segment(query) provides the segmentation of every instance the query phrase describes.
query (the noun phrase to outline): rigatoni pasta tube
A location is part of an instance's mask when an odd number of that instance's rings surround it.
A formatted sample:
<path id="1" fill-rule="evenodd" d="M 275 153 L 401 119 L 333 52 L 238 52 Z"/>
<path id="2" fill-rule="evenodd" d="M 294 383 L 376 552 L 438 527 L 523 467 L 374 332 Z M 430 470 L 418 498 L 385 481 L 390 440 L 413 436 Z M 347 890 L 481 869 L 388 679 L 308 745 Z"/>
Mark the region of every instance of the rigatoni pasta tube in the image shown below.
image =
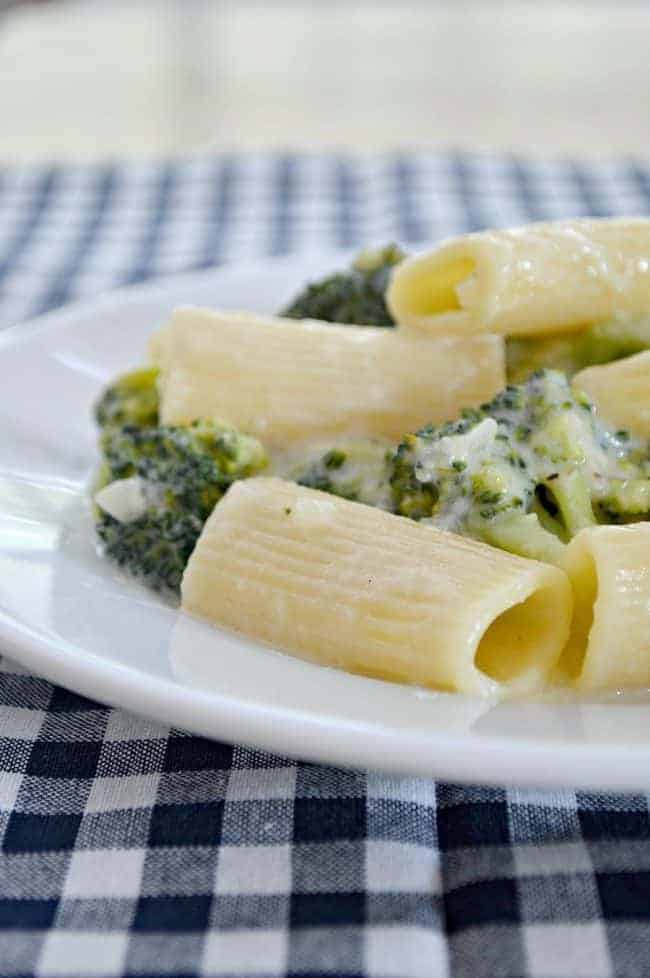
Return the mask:
<path id="1" fill-rule="evenodd" d="M 650 311 L 650 219 L 580 219 L 531 225 L 517 229 L 481 232 L 449 240 L 431 252 L 405 261 L 395 269 L 387 295 L 388 306 L 397 322 L 439 335 L 489 332 L 519 336 L 571 331 L 611 319 L 636 320 Z"/>
<path id="2" fill-rule="evenodd" d="M 641 438 L 650 439 L 650 350 L 606 365 L 590 367 L 578 373 L 571 382 L 576 389 L 584 391 L 597 407 L 599 413 L 608 424 L 622 428 L 628 429 Z"/>
<path id="3" fill-rule="evenodd" d="M 650 680 L 650 524 L 639 523 L 625 526 L 601 526 L 581 531 L 568 545 L 564 564 L 574 588 L 574 617 L 570 639 L 559 663 L 560 676 L 573 681 L 579 687 L 590 689 L 647 686 Z"/>
<path id="4" fill-rule="evenodd" d="M 320 664 L 395 681 L 480 695 L 525 693 L 540 689 L 567 639 L 571 609 L 570 585 L 563 570 L 501 552 L 488 546 L 366 506 L 273 478 L 257 478 L 234 483 L 209 517 L 188 564 L 181 587 L 183 610 Z"/>
<path id="5" fill-rule="evenodd" d="M 425 423 L 446 421 L 456 416 L 462 407 L 474 406 L 494 395 L 504 384 L 502 339 L 487 336 L 468 339 L 419 337 L 381 328 L 362 328 L 235 313 L 222 313 L 196 308 L 177 309 L 170 322 L 152 339 L 151 354 L 160 367 L 161 419 L 164 424 L 183 424 L 199 418 L 216 417 L 262 439 L 266 445 L 283 447 L 310 438 L 347 434 L 397 439 Z"/>

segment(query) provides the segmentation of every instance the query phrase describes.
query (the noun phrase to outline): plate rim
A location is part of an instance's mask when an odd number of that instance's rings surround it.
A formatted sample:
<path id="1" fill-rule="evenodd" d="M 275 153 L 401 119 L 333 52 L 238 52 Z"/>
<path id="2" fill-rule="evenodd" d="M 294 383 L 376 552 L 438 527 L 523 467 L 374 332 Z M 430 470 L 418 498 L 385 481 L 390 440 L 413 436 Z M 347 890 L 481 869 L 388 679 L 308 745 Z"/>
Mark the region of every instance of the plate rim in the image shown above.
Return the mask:
<path id="1" fill-rule="evenodd" d="M 290 268 L 301 261 L 306 266 L 313 263 L 315 269 L 327 267 L 329 263 L 341 263 L 349 259 L 350 251 L 332 249 L 298 255 L 283 255 L 224 262 L 218 265 L 176 273 L 157 275 L 142 282 L 120 285 L 99 290 L 93 297 L 82 297 L 35 316 L 0 328 L 0 349 L 20 343 L 23 338 L 29 339 L 35 335 L 60 327 L 61 322 L 72 316 L 81 315 L 117 305 L 128 299 L 145 300 L 174 287 L 202 280 L 207 276 L 225 273 L 254 271 L 260 268 Z"/>
<path id="2" fill-rule="evenodd" d="M 366 723 L 327 727 L 328 737 L 323 739 L 323 720 L 297 710 L 288 722 L 285 710 L 281 726 L 274 733 L 276 744 L 269 744 L 268 736 L 275 717 L 272 707 L 264 708 L 149 675 L 145 682 L 140 671 L 118 663 L 110 663 L 93 653 L 83 653 L 74 646 L 48 640 L 9 620 L 0 612 L 0 640 L 9 651 L 9 658 L 35 670 L 37 675 L 95 701 L 190 733 L 300 760 L 355 769 L 365 769 L 401 776 L 427 777 L 452 783 L 528 788 L 634 791 L 646 783 L 642 777 L 630 773 L 630 768 L 638 772 L 650 759 L 650 746 L 636 744 L 603 746 L 547 744 L 492 735 L 473 736 L 465 733 L 415 735 L 400 733 L 398 750 L 393 749 L 390 732 Z M 428 773 L 420 753 L 425 747 L 437 760 Z M 413 757 L 404 759 L 404 744 L 407 740 L 415 750 Z M 99 675 L 105 690 L 98 696 L 93 680 Z M 206 722 L 205 711 L 214 710 L 216 703 L 220 709 Z M 377 763 L 377 741 L 380 737 L 383 754 Z M 510 771 L 504 772 L 502 755 L 506 753 Z M 350 750 L 350 734 L 361 737 Z M 294 735 L 300 729 L 300 748 L 295 747 Z M 611 765 L 608 775 L 603 779 L 602 768 Z M 175 717 L 168 713 L 173 700 Z M 453 759 L 446 751 L 453 746 Z M 22 633 L 24 642 L 16 640 Z"/>

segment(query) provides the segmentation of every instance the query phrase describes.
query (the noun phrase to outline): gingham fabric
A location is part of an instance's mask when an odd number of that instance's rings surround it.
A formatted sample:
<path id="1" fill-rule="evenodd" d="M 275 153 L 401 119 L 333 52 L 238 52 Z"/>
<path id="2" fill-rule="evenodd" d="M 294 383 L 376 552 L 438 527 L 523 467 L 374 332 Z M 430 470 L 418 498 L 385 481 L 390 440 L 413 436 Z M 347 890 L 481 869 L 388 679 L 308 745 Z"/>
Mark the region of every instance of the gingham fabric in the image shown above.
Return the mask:
<path id="1" fill-rule="evenodd" d="M 316 766 L 189 736 L 89 701 L 28 675 L 5 659 L 0 677 L 0 970 L 1 978 L 121 976 L 236 978 L 642 978 L 650 975 L 650 845 L 648 797 L 468 787 Z M 367 158 L 272 155 L 214 156 L 151 165 L 8 169 L 0 173 L 0 322 L 4 325 L 113 286 L 226 261 L 398 239 L 408 245 L 485 226 L 580 214 L 649 213 L 650 167 L 625 160 L 591 165 L 507 157 L 415 154 Z"/>

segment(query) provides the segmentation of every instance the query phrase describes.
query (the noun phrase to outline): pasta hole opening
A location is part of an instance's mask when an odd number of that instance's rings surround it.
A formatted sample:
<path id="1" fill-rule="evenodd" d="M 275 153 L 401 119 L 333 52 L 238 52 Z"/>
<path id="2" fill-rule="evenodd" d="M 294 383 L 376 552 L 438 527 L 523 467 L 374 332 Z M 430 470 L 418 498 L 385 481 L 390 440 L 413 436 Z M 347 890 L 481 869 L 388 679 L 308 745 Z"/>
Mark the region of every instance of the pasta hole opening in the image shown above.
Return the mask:
<path id="1" fill-rule="evenodd" d="M 555 590 L 549 586 L 538 589 L 525 600 L 507 609 L 492 622 L 481 637 L 475 656 L 475 667 L 488 677 L 500 683 L 510 683 L 528 672 L 535 666 L 549 659 L 548 651 L 557 642 L 557 620 L 554 610 Z"/>
<path id="2" fill-rule="evenodd" d="M 580 551 L 579 559 L 571 576 L 574 598 L 574 607 L 570 638 L 562 654 L 558 668 L 563 677 L 570 680 L 577 680 L 582 672 L 590 634 L 594 623 L 594 610 L 598 592 L 598 581 L 597 564 L 592 554 L 585 548 Z"/>
<path id="3" fill-rule="evenodd" d="M 460 310 L 462 305 L 459 293 L 465 288 L 469 296 L 469 286 L 475 270 L 475 261 L 470 258 L 453 259 L 442 265 L 433 273 L 424 270 L 409 283 L 407 300 L 410 313 L 421 316 L 435 315 Z"/>

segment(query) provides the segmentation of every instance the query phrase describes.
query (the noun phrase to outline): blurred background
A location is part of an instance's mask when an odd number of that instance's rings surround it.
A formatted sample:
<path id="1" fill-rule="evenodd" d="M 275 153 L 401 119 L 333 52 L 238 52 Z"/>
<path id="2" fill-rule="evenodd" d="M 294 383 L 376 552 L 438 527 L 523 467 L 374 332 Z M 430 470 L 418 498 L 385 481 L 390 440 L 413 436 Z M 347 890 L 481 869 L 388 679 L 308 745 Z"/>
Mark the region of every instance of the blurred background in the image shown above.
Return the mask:
<path id="1" fill-rule="evenodd" d="M 410 147 L 493 149 L 590 157 L 650 155 L 647 109 L 650 86 L 650 10 L 645 0 L 544 0 L 473 0 L 191 0 L 53 0 L 37 3 L 0 2 L 0 158 L 5 162 L 69 161 L 175 155 L 201 149 L 349 149 L 368 152 Z"/>

